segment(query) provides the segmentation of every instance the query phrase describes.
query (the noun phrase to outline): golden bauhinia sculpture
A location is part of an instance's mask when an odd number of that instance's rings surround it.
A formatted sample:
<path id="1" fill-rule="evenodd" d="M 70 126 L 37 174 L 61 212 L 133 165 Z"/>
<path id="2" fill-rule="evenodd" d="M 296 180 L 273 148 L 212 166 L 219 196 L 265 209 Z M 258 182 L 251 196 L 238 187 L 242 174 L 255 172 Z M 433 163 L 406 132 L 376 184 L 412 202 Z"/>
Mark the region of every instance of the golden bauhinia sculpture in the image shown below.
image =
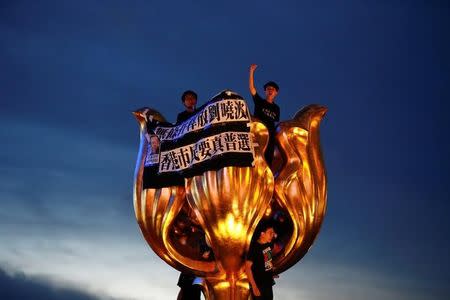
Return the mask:
<path id="1" fill-rule="evenodd" d="M 273 219 L 279 226 L 278 238 L 282 241 L 281 251 L 274 257 L 274 273 L 278 274 L 293 266 L 305 255 L 317 236 L 326 211 L 326 174 L 319 141 L 319 125 L 326 111 L 324 106 L 310 105 L 297 112 L 291 120 L 279 122 L 276 132 L 277 148 L 272 166 L 268 166 L 264 158 L 264 151 L 268 142 L 268 131 L 262 122 L 250 117 L 247 107 L 241 106 L 242 97 L 230 91 L 225 91 L 214 98 L 216 107 L 221 106 L 226 114 L 226 99 L 239 99 L 238 106 L 233 111 L 249 118 L 248 139 L 245 131 L 235 132 L 237 117 L 229 114 L 233 129 L 232 133 L 224 131 L 219 114 L 214 116 L 216 120 L 207 119 L 206 115 L 213 112 L 213 106 L 204 105 L 204 113 L 183 126 L 175 127 L 168 133 L 160 128 L 158 137 L 169 146 L 159 149 L 155 163 L 149 163 L 152 149 L 148 135 L 149 127 L 168 126 L 163 116 L 155 110 L 148 108 L 137 110 L 134 114 L 140 125 L 140 144 L 134 179 L 134 203 L 136 219 L 147 242 L 155 253 L 168 264 L 181 272 L 193 274 L 204 279 L 203 289 L 206 299 L 222 300 L 227 299 L 241 300 L 249 298 L 249 286 L 244 267 L 245 259 L 256 227 L 262 219 Z M 216 156 L 211 150 L 222 142 L 218 135 L 224 135 L 223 146 L 231 140 L 232 134 L 237 135 L 244 151 L 238 155 L 252 155 L 252 165 L 243 166 L 240 160 L 230 160 L 225 149 Z M 191 236 L 202 233 L 214 254 L 208 258 L 202 257 L 199 250 L 188 242 Z M 180 155 L 172 157 L 177 165 L 169 166 L 167 158 L 174 153 L 167 150 L 175 141 L 182 139 L 183 134 L 193 141 L 190 153 L 183 154 L 184 149 L 190 149 L 186 142 L 181 142 Z M 214 157 L 213 167 L 202 161 L 195 162 L 198 171 L 190 172 L 195 156 L 195 151 L 199 151 L 208 159 Z M 228 143 L 231 152 L 238 153 L 236 146 Z M 176 170 L 181 172 L 164 173 L 164 168 Z M 209 134 L 198 137 L 203 131 Z M 203 120 L 206 126 L 198 126 Z"/>

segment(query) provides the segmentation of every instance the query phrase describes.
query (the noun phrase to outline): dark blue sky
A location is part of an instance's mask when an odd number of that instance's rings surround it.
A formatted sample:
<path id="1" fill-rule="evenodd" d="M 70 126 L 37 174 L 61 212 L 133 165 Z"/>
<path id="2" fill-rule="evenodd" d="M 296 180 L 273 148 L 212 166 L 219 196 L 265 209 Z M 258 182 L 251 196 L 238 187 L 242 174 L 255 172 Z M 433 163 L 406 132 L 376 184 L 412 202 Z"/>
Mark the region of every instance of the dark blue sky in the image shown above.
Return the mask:
<path id="1" fill-rule="evenodd" d="M 170 2 L 130 1 L 1 1 L 0 6 L 0 170 L 0 270 L 48 278 L 55 283 L 80 289 L 80 299 L 86 299 L 85 293 L 118 298 L 147 299 L 175 299 L 177 272 L 160 261 L 146 246 L 134 219 L 131 189 L 138 142 L 138 127 L 130 112 L 137 107 L 152 106 L 173 122 L 181 109 L 180 94 L 187 89 L 198 91 L 200 104 L 225 88 L 233 89 L 248 100 L 248 68 L 251 63 L 259 64 L 255 77 L 258 89 L 268 80 L 276 80 L 280 86 L 278 102 L 284 121 L 305 105 L 318 102 L 330 108 L 321 126 L 321 138 L 328 176 L 328 211 L 319 237 L 307 256 L 278 280 L 275 290 L 278 299 L 406 299 L 444 299 L 450 297 L 449 224 L 449 160 L 447 102 L 450 98 L 450 9 L 448 1 L 348 1 L 223 1 Z M 1 275 L 2 282 L 15 278 Z"/>

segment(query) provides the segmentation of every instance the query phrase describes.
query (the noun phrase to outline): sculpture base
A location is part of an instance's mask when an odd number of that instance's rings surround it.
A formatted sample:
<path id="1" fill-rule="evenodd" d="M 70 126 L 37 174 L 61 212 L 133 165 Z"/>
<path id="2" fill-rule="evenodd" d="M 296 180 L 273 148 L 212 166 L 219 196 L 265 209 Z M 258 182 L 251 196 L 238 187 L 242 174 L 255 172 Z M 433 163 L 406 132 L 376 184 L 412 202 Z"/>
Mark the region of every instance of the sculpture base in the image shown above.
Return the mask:
<path id="1" fill-rule="evenodd" d="M 205 298 L 208 300 L 248 300 L 250 295 L 249 284 L 246 278 L 241 279 L 236 276 L 230 276 L 226 279 L 210 278 L 205 278 L 204 290 Z"/>

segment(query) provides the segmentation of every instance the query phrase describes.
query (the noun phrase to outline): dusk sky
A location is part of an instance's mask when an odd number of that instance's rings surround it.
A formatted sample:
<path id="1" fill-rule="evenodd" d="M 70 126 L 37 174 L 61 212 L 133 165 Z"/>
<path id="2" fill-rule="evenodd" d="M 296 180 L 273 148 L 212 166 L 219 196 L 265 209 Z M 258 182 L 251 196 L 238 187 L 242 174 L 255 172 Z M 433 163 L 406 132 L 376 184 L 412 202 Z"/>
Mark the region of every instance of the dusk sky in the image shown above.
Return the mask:
<path id="1" fill-rule="evenodd" d="M 450 299 L 450 179 L 448 102 L 450 98 L 450 2 L 445 0 L 248 1 L 24 1 L 2 0 L 0 8 L 0 299 L 34 299 L 93 300 L 99 299 L 176 300 L 178 272 L 157 257 L 144 240 L 135 219 L 132 198 L 133 175 L 139 140 L 137 123 L 130 111 L 145 106 L 156 108 L 171 122 L 183 108 L 179 95 L 188 88 L 197 91 L 200 105 L 225 88 L 244 96 L 253 111 L 253 106 L 248 88 L 249 64 L 258 63 L 255 79 L 259 92 L 266 81 L 274 80 L 281 86 L 277 100 L 283 120 L 288 120 L 303 106 L 314 103 L 325 105 L 329 110 L 321 125 L 321 143 L 328 176 L 328 208 L 321 231 L 309 253 L 296 265 L 281 275 L 274 287 L 275 299 L 342 300 L 352 299 L 385 300 Z"/>

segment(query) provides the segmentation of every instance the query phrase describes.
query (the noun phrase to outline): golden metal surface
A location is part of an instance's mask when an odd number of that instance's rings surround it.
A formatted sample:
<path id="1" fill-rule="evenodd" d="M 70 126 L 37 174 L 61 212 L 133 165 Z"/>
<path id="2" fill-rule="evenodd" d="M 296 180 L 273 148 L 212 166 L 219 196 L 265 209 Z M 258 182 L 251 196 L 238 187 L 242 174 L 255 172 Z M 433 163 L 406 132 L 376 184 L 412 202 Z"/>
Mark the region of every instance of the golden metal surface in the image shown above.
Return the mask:
<path id="1" fill-rule="evenodd" d="M 279 173 L 275 180 L 275 195 L 279 205 L 289 213 L 293 227 L 292 234 L 287 244 L 275 259 L 274 264 L 275 272 L 280 273 L 291 267 L 303 257 L 311 246 L 318 233 L 323 220 L 326 208 L 326 174 L 320 146 L 319 131 L 320 122 L 326 112 L 326 108 L 318 105 L 310 105 L 298 112 L 291 121 L 283 122 L 279 124 L 276 137 L 283 162 Z"/>
<path id="2" fill-rule="evenodd" d="M 192 273 L 205 278 L 204 291 L 206 299 L 222 300 L 226 299 L 241 300 L 247 299 L 249 295 L 249 287 L 243 267 L 245 258 L 254 231 L 261 218 L 273 218 L 277 212 L 283 211 L 288 217 L 288 230 L 277 233 L 285 242 L 280 254 L 274 257 L 275 272 L 280 273 L 291 267 L 303 257 L 311 246 L 318 233 L 324 217 L 326 205 L 326 175 L 319 143 L 319 124 L 327 109 L 316 105 L 310 105 L 298 112 L 292 120 L 279 123 L 276 138 L 278 144 L 272 168 L 276 177 L 265 162 L 263 153 L 268 141 L 268 130 L 263 124 L 255 120 L 250 123 L 255 152 L 254 167 L 227 167 L 214 171 L 209 171 L 185 180 L 185 187 L 172 187 L 142 190 L 142 178 L 147 145 L 145 124 L 147 116 L 162 120 L 162 116 L 154 110 L 143 109 L 134 113 L 140 124 L 141 140 L 135 174 L 134 191 L 134 202 L 136 217 L 143 235 L 155 253 L 167 263 L 180 271 Z M 201 227 L 214 253 L 214 261 L 202 258 L 200 253 L 191 247 L 187 241 L 194 230 L 186 232 L 185 227 L 193 228 Z"/>

